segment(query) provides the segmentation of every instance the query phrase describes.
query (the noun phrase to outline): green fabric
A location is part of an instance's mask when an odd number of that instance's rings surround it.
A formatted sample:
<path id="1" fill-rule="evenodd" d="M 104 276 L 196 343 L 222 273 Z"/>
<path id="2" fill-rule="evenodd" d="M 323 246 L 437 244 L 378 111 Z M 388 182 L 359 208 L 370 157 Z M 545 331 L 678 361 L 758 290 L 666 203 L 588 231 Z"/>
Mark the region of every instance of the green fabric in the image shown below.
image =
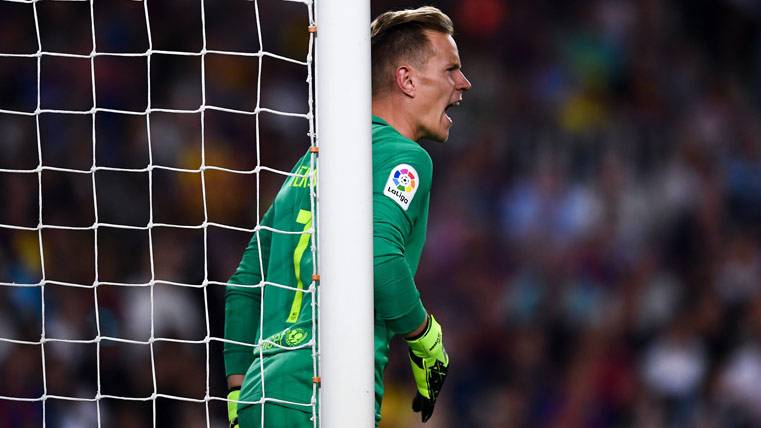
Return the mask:
<path id="1" fill-rule="evenodd" d="M 262 405 L 253 405 L 241 410 L 239 416 L 240 428 L 313 428 L 312 413 L 299 411 L 273 403 L 267 402 L 264 406 L 264 424 L 262 424 L 262 417 L 261 413 Z"/>
<path id="2" fill-rule="evenodd" d="M 388 324 L 394 334 L 405 334 L 415 330 L 425 320 L 425 312 L 413 279 L 416 273 L 425 241 L 432 174 L 432 161 L 427 152 L 417 143 L 404 137 L 382 119 L 374 116 L 372 129 L 373 179 L 373 230 L 375 294 L 375 310 L 376 318 Z M 406 212 L 384 192 L 389 176 L 399 164 L 411 165 L 418 173 L 417 190 Z"/>
<path id="3" fill-rule="evenodd" d="M 312 271 L 312 256 L 309 248 L 303 251 L 303 234 L 284 235 L 261 230 L 258 237 L 253 236 L 226 291 L 225 339 L 251 344 L 251 347 L 225 343 L 225 365 L 227 375 L 246 373 L 241 395 L 242 401 L 257 401 L 261 396 L 263 366 L 266 397 L 306 403 L 311 401 L 313 368 L 311 351 L 291 353 L 265 343 L 261 349 L 253 348 L 260 338 L 289 346 L 289 338 L 299 337 L 301 345 L 312 337 L 311 294 L 302 294 L 300 305 L 294 291 L 267 286 L 262 303 L 262 289 L 237 287 L 233 285 L 258 284 L 262 278 L 259 257 L 260 246 L 265 281 L 297 287 L 295 260 L 300 259 L 299 270 L 303 287 L 308 288 Z M 396 335 L 412 332 L 424 322 L 426 314 L 413 279 L 419 263 L 425 240 L 432 173 L 432 159 L 419 144 L 404 137 L 380 118 L 372 117 L 374 261 L 376 420 L 380 419 L 380 407 L 383 395 L 383 373 L 388 362 L 389 342 Z M 281 230 L 300 231 L 308 229 L 303 211 L 310 209 L 308 180 L 290 177 L 283 185 L 261 223 Z M 404 208 L 394 197 L 384 194 L 391 176 L 401 165 L 407 165 L 416 171 L 413 195 Z M 310 156 L 308 152 L 291 170 L 301 174 L 308 173 Z M 296 322 L 291 322 L 294 306 L 298 306 Z M 291 407 L 302 411 L 311 409 L 298 406 Z M 351 208 L 351 200 L 347 197 L 346 207 Z M 260 317 L 264 319 L 263 327 L 259 329 Z M 290 383 L 282 383 L 277 379 L 288 379 Z"/>
<path id="4" fill-rule="evenodd" d="M 310 230 L 312 223 L 309 178 L 291 176 L 284 182 L 273 203 L 262 218 L 261 225 L 284 231 L 304 233 L 285 234 L 263 229 L 253 235 L 234 274 L 230 279 L 225 298 L 225 338 L 252 345 L 248 346 L 225 343 L 224 350 L 226 374 L 246 374 L 241 389 L 241 401 L 254 401 L 261 398 L 263 387 L 267 397 L 309 404 L 312 394 L 311 380 L 314 375 L 310 347 L 289 353 L 280 347 L 297 347 L 306 345 L 312 338 L 312 294 L 268 285 L 263 293 L 261 288 L 246 288 L 233 285 L 256 285 L 263 279 L 268 282 L 307 290 L 312 282 L 313 271 Z M 310 173 L 310 154 L 306 153 L 290 171 L 295 174 L 305 175 Z M 286 379 L 299 380 L 302 388 L 280 381 Z M 265 369 L 264 383 L 261 374 L 262 365 Z M 252 346 L 261 341 L 262 347 Z M 262 255 L 261 266 L 259 258 L 260 249 Z M 263 364 L 258 360 L 261 355 Z"/>
<path id="5" fill-rule="evenodd" d="M 227 375 L 245 373 L 253 359 L 252 346 L 257 342 L 257 338 L 260 316 L 261 288 L 251 288 L 235 287 L 231 284 L 252 285 L 258 284 L 261 280 L 261 271 L 259 261 L 259 245 L 261 245 L 262 263 L 266 265 L 269 261 L 271 242 L 271 233 L 262 229 L 258 234 L 254 233 L 247 247 L 244 251 L 241 261 L 236 271 L 230 279 L 225 292 L 225 338 L 234 340 L 253 345 L 245 346 L 228 343 L 224 343 L 224 357 Z M 262 218 L 261 225 L 272 226 L 272 219 L 274 211 L 271 207 Z"/>
<path id="6" fill-rule="evenodd" d="M 246 373 L 243 385 L 241 389 L 241 401 L 253 402 L 264 398 L 261 391 L 265 391 L 266 398 L 271 398 L 287 401 L 291 403 L 281 403 L 282 406 L 291 408 L 297 411 L 311 413 L 312 409 L 310 405 L 313 393 L 313 361 L 311 348 L 265 354 L 262 358 L 256 357 Z M 239 404 L 239 412 L 252 404 Z"/>

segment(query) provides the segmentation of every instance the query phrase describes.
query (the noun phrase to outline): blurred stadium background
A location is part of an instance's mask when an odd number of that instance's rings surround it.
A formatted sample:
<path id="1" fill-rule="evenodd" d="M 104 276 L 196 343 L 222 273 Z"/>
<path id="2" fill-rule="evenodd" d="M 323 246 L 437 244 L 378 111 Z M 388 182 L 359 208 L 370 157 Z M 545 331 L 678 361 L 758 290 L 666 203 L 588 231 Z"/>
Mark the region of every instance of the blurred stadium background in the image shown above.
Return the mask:
<path id="1" fill-rule="evenodd" d="M 568 2 L 537 0 L 447 0 L 434 3 L 454 19 L 464 70 L 475 87 L 452 114 L 456 125 L 447 144 L 426 144 L 435 165 L 428 242 L 417 280 L 427 306 L 443 324 L 453 367 L 430 427 L 761 427 L 761 4 L 751 0 L 588 0 Z M 97 148 L 93 154 L 90 115 L 40 114 L 40 144 L 43 165 L 86 170 L 92 165 L 140 169 L 149 163 L 145 117 L 100 112 L 96 118 Z M 148 173 L 96 172 L 98 221 L 145 226 L 149 217 Z M 91 176 L 46 170 L 42 174 L 43 223 L 87 227 L 95 218 Z M 256 164 L 253 117 L 207 110 L 205 125 L 206 164 L 248 170 Z M 103 341 L 100 358 L 101 393 L 141 397 L 153 393 L 149 346 Z M 141 283 L 150 278 L 147 232 L 100 228 L 98 242 L 98 280 Z M 47 343 L 45 363 L 48 393 L 91 398 L 97 389 L 95 344 Z M 203 232 L 157 227 L 153 233 L 155 278 L 192 284 L 204 282 Z M 147 101 L 146 58 L 98 57 L 95 62 L 97 106 L 144 111 Z M 98 287 L 100 334 L 143 341 L 150 336 L 150 294 L 146 287 Z M 207 334 L 203 290 L 162 284 L 155 286 L 155 336 L 200 340 Z M 151 113 L 152 163 L 193 169 L 200 167 L 200 114 Z M 154 345 L 157 391 L 202 400 L 205 390 L 205 345 L 164 343 Z M 206 103 L 250 110 L 256 105 L 257 60 L 209 53 L 206 58 Z M 44 230 L 46 278 L 92 285 L 96 272 L 93 231 Z M 88 59 L 43 57 L 40 99 L 42 108 L 88 110 L 93 100 Z M 38 2 L 42 47 L 47 51 L 87 54 L 93 47 L 87 2 Z M 93 289 L 45 286 L 46 337 L 92 340 L 96 333 Z M 200 67 L 196 58 L 153 55 L 151 79 L 151 107 L 195 109 L 201 105 Z M 203 222 L 200 174 L 153 171 L 153 221 L 193 225 Z M 98 52 L 141 52 L 148 48 L 142 2 L 94 2 Z M 255 178 L 207 170 L 208 220 L 246 228 L 256 224 Z M 259 49 L 251 3 L 243 0 L 205 2 L 208 48 L 249 51 Z M 149 2 L 153 49 L 201 50 L 199 2 Z M 264 49 L 294 58 L 306 57 L 306 14 L 301 4 L 259 0 Z M 42 394 L 41 347 L 0 342 L 0 395 L 36 398 Z M 39 288 L 0 287 L 0 337 L 34 341 L 40 338 L 42 310 Z M 307 121 L 261 114 L 261 164 L 285 170 L 307 148 Z M 0 282 L 36 283 L 41 278 L 37 232 L 0 228 Z M 262 67 L 262 106 L 306 113 L 306 69 L 266 58 Z M 39 221 L 37 174 L 0 173 L 0 223 L 34 227 Z M 0 169 L 35 169 L 38 163 L 35 117 L 0 114 Z M 36 59 L 0 57 L 0 109 L 34 111 L 37 104 Z M 398 342 L 387 372 L 383 428 L 419 426 L 409 407 L 413 389 L 402 344 Z M 37 42 L 29 4 L 0 2 L 0 53 L 35 53 Z M 208 280 L 224 281 L 233 272 L 248 235 L 211 226 L 208 230 Z M 100 405 L 105 427 L 151 427 L 151 402 L 105 399 Z M 47 401 L 47 427 L 94 427 L 96 415 L 93 402 Z M 155 426 L 205 427 L 204 404 L 158 399 Z M 0 400 L 0 427 L 41 427 L 41 404 Z M 212 336 L 222 336 L 223 288 L 208 287 L 209 325 Z M 210 393 L 225 396 L 220 345 L 211 342 Z M 282 179 L 274 173 L 261 174 L 261 202 L 268 203 Z M 411 1 L 373 0 L 373 16 L 387 9 L 422 5 Z M 211 403 L 213 426 L 225 426 L 224 402 Z"/>

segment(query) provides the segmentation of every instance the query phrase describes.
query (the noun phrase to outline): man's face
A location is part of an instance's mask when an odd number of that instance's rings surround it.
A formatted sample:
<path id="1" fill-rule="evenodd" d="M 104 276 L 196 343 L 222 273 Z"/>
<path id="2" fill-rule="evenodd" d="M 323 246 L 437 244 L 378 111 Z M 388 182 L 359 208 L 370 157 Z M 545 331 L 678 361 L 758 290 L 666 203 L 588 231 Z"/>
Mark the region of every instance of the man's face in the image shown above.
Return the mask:
<path id="1" fill-rule="evenodd" d="M 417 122 L 417 137 L 422 138 L 428 138 L 441 142 L 448 140 L 449 130 L 453 123 L 452 119 L 447 115 L 448 108 L 459 103 L 462 99 L 462 93 L 470 89 L 471 84 L 462 72 L 458 49 L 452 36 L 444 33 L 432 31 L 426 31 L 432 51 L 431 55 L 423 66 L 416 69 L 417 79 L 415 102 L 415 110 Z"/>

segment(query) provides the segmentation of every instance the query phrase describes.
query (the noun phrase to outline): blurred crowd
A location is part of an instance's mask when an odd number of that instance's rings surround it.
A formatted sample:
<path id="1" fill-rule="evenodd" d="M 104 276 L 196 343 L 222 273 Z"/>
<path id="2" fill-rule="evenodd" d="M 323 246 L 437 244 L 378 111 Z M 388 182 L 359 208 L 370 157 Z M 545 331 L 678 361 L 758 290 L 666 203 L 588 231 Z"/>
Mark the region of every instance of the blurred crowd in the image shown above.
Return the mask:
<path id="1" fill-rule="evenodd" d="M 451 115 L 456 123 L 446 144 L 424 143 L 435 163 L 428 240 L 416 279 L 426 306 L 440 320 L 453 364 L 430 427 L 761 427 L 761 35 L 761 4 L 745 0 L 585 0 L 576 2 L 472 0 L 434 2 L 453 18 L 464 71 L 474 85 Z M 34 113 L 36 108 L 87 112 L 94 106 L 118 112 L 23 115 L 0 112 L 0 339 L 0 358 L 0 396 L 35 398 L 48 393 L 44 416 L 48 427 L 206 426 L 225 426 L 225 402 L 192 402 L 226 394 L 220 342 L 203 339 L 223 335 L 223 283 L 234 270 L 250 233 L 213 225 L 206 229 L 173 227 L 212 223 L 251 229 L 284 178 L 276 172 L 250 173 L 257 164 L 286 172 L 309 145 L 307 120 L 251 111 L 257 106 L 295 113 L 308 112 L 307 67 L 275 59 L 208 53 L 204 57 L 181 55 L 71 57 L 45 54 L 39 61 L 33 56 L 2 56 L 42 51 L 87 55 L 95 46 L 98 53 L 139 53 L 147 50 L 269 52 L 304 61 L 308 53 L 307 7 L 290 1 L 205 1 L 203 22 L 199 3 L 148 2 L 149 25 L 141 2 L 78 2 L 0 3 L 0 109 Z M 420 426 L 409 407 L 414 388 L 402 342 L 398 342 L 387 370 L 383 428 Z M 0 399 L 0 427 L 41 427 L 42 403 Z M 410 1 L 374 0 L 371 13 L 422 4 Z M 200 171 L 201 164 L 237 171 Z M 201 110 L 202 104 L 241 111 Z M 69 227 L 36 229 L 37 224 Z"/>

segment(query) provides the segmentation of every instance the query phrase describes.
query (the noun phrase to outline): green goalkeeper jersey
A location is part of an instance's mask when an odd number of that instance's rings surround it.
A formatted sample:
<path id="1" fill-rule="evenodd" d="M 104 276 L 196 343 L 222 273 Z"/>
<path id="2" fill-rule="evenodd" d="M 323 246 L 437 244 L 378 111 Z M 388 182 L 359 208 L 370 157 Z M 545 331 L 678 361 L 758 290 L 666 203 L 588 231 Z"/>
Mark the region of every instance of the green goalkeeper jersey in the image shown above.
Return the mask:
<path id="1" fill-rule="evenodd" d="M 288 177 L 261 221 L 262 226 L 298 233 L 282 234 L 261 229 L 258 237 L 254 234 L 226 291 L 225 308 L 225 339 L 254 344 L 261 338 L 281 346 L 262 343 L 261 348 L 225 343 L 224 355 L 227 375 L 246 373 L 241 393 L 241 401 L 254 401 L 262 398 L 262 367 L 263 371 L 265 396 L 300 403 L 309 403 L 312 396 L 312 349 L 290 351 L 281 347 L 301 347 L 312 338 L 312 294 L 293 290 L 309 288 L 313 269 L 310 234 L 312 223 L 309 178 Z M 411 332 L 424 322 L 426 314 L 413 279 L 418 266 L 425 241 L 432 174 L 432 161 L 427 152 L 417 143 L 401 135 L 381 118 L 372 117 L 374 266 L 376 419 L 380 418 L 380 405 L 383 394 L 383 372 L 388 361 L 389 343 L 393 336 Z M 310 175 L 310 156 L 308 152 L 294 167 L 292 173 Z M 293 289 L 267 285 L 265 289 L 237 287 L 233 285 L 259 284 L 263 277 L 266 282 L 289 286 Z M 296 409 L 312 412 L 310 407 L 291 405 Z M 351 208 L 352 201 L 347 198 L 344 208 Z"/>

